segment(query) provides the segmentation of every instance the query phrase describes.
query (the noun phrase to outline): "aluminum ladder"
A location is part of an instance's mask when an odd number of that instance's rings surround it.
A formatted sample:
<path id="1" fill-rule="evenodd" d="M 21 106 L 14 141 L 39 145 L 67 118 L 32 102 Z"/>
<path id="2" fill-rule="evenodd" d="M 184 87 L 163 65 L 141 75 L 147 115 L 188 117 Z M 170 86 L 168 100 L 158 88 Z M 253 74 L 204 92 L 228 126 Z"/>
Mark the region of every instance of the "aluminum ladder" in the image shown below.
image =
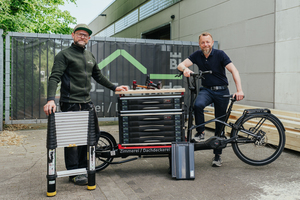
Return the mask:
<path id="1" fill-rule="evenodd" d="M 96 137 L 94 119 L 94 110 L 89 111 L 60 112 L 50 114 L 48 117 L 47 138 L 47 196 L 56 196 L 56 178 L 84 174 L 88 174 L 88 183 L 87 190 L 93 190 L 96 188 L 95 173 L 95 153 Z M 81 146 L 83 145 L 87 145 L 87 150 L 88 154 L 87 159 L 87 169 L 83 168 L 71 170 L 60 171 L 56 171 L 56 148 L 65 147 L 72 147 Z"/>

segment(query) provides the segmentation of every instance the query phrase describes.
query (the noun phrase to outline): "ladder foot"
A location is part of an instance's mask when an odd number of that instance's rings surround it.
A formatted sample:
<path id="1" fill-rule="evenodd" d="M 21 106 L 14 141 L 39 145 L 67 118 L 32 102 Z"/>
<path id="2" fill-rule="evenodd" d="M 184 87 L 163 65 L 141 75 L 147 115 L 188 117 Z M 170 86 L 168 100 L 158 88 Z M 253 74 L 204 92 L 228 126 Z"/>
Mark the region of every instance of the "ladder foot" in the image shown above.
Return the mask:
<path id="1" fill-rule="evenodd" d="M 56 195 L 56 191 L 54 192 L 47 192 L 47 195 L 48 197 L 52 197 Z"/>
<path id="2" fill-rule="evenodd" d="M 96 189 L 96 185 L 92 186 L 87 186 L 88 191 L 89 190 L 93 190 Z"/>

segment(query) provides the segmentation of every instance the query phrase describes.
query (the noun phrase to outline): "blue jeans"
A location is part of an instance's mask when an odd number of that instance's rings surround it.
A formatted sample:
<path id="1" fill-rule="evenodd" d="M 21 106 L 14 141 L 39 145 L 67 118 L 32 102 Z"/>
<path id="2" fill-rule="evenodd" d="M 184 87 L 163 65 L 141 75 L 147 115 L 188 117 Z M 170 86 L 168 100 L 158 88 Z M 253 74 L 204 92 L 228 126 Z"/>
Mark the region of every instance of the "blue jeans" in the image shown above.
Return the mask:
<path id="1" fill-rule="evenodd" d="M 229 91 L 228 88 L 223 90 L 218 90 L 214 91 L 207 88 L 201 87 L 197 97 L 195 101 L 194 108 L 195 121 L 196 125 L 199 125 L 205 122 L 204 117 L 204 108 L 209 105 L 213 103 L 214 103 L 215 115 L 216 118 L 226 114 L 227 107 L 229 102 L 229 98 L 224 98 L 223 95 L 229 95 Z M 215 132 L 215 136 L 217 136 L 222 130 L 223 125 L 221 123 L 215 122 L 216 124 Z M 203 126 L 196 128 L 197 132 L 202 133 L 205 129 L 204 125 Z M 214 149 L 214 154 L 220 154 L 222 153 L 222 149 Z M 225 117 L 220 119 L 221 120 L 225 120 Z"/>

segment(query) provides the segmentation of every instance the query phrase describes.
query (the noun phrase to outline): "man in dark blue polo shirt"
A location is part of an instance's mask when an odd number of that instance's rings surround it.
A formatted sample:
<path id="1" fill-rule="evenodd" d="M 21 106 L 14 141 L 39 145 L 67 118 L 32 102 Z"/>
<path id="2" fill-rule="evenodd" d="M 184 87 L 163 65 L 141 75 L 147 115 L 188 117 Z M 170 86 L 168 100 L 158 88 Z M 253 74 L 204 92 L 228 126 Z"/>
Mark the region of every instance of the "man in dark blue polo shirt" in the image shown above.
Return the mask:
<path id="1" fill-rule="evenodd" d="M 221 116 L 225 114 L 230 99 L 221 96 L 229 94 L 228 85 L 228 81 L 226 75 L 226 68 L 232 75 L 236 86 L 237 92 L 233 94 L 238 101 L 244 99 L 244 94 L 242 90 L 241 81 L 240 76 L 238 71 L 224 51 L 215 49 L 212 48 L 214 43 L 213 39 L 210 33 L 205 32 L 199 35 L 199 45 L 201 49 L 197 51 L 192 54 L 186 59 L 178 65 L 178 70 L 183 71 L 184 77 L 189 77 L 192 72 L 188 67 L 193 66 L 191 65 L 196 64 L 201 71 L 206 71 L 211 70 L 213 74 L 204 74 L 205 79 L 202 80 L 202 86 L 195 101 L 194 108 L 196 125 L 202 124 L 204 121 L 204 109 L 208 104 L 214 103 L 215 113 L 215 117 Z M 212 163 L 212 166 L 219 167 L 222 165 L 222 161 L 220 157 L 222 150 L 215 149 L 214 152 L 215 156 Z M 204 132 L 205 126 L 197 127 L 197 132 L 193 140 L 198 142 L 204 138 Z M 222 124 L 216 123 L 215 136 L 222 130 Z"/>

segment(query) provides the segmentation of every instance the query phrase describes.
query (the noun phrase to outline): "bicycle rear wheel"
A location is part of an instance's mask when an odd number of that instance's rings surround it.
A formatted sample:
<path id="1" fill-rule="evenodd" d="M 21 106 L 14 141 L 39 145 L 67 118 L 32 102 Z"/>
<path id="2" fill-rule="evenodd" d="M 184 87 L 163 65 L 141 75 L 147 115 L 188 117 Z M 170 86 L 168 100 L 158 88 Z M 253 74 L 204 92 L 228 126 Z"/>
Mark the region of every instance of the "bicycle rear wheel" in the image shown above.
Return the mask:
<path id="1" fill-rule="evenodd" d="M 113 158 L 112 157 L 108 158 L 101 157 L 101 152 L 105 152 L 114 150 L 115 146 L 116 146 L 116 142 L 113 136 L 110 134 L 106 132 L 100 131 L 100 133 L 98 141 L 96 147 L 96 168 L 95 166 L 96 171 L 99 171 L 105 169 L 113 160 Z"/>
<path id="2" fill-rule="evenodd" d="M 285 131 L 283 126 L 277 117 L 271 114 L 265 115 L 257 114 L 253 114 L 237 120 L 236 125 L 240 128 L 237 130 L 233 129 L 231 133 L 231 137 L 237 137 L 236 141 L 232 145 L 233 150 L 239 159 L 246 163 L 251 165 L 260 166 L 268 164 L 274 161 L 279 157 L 282 152 L 284 148 L 285 142 Z M 241 130 L 245 130 L 259 137 L 257 138 L 241 131 Z"/>

